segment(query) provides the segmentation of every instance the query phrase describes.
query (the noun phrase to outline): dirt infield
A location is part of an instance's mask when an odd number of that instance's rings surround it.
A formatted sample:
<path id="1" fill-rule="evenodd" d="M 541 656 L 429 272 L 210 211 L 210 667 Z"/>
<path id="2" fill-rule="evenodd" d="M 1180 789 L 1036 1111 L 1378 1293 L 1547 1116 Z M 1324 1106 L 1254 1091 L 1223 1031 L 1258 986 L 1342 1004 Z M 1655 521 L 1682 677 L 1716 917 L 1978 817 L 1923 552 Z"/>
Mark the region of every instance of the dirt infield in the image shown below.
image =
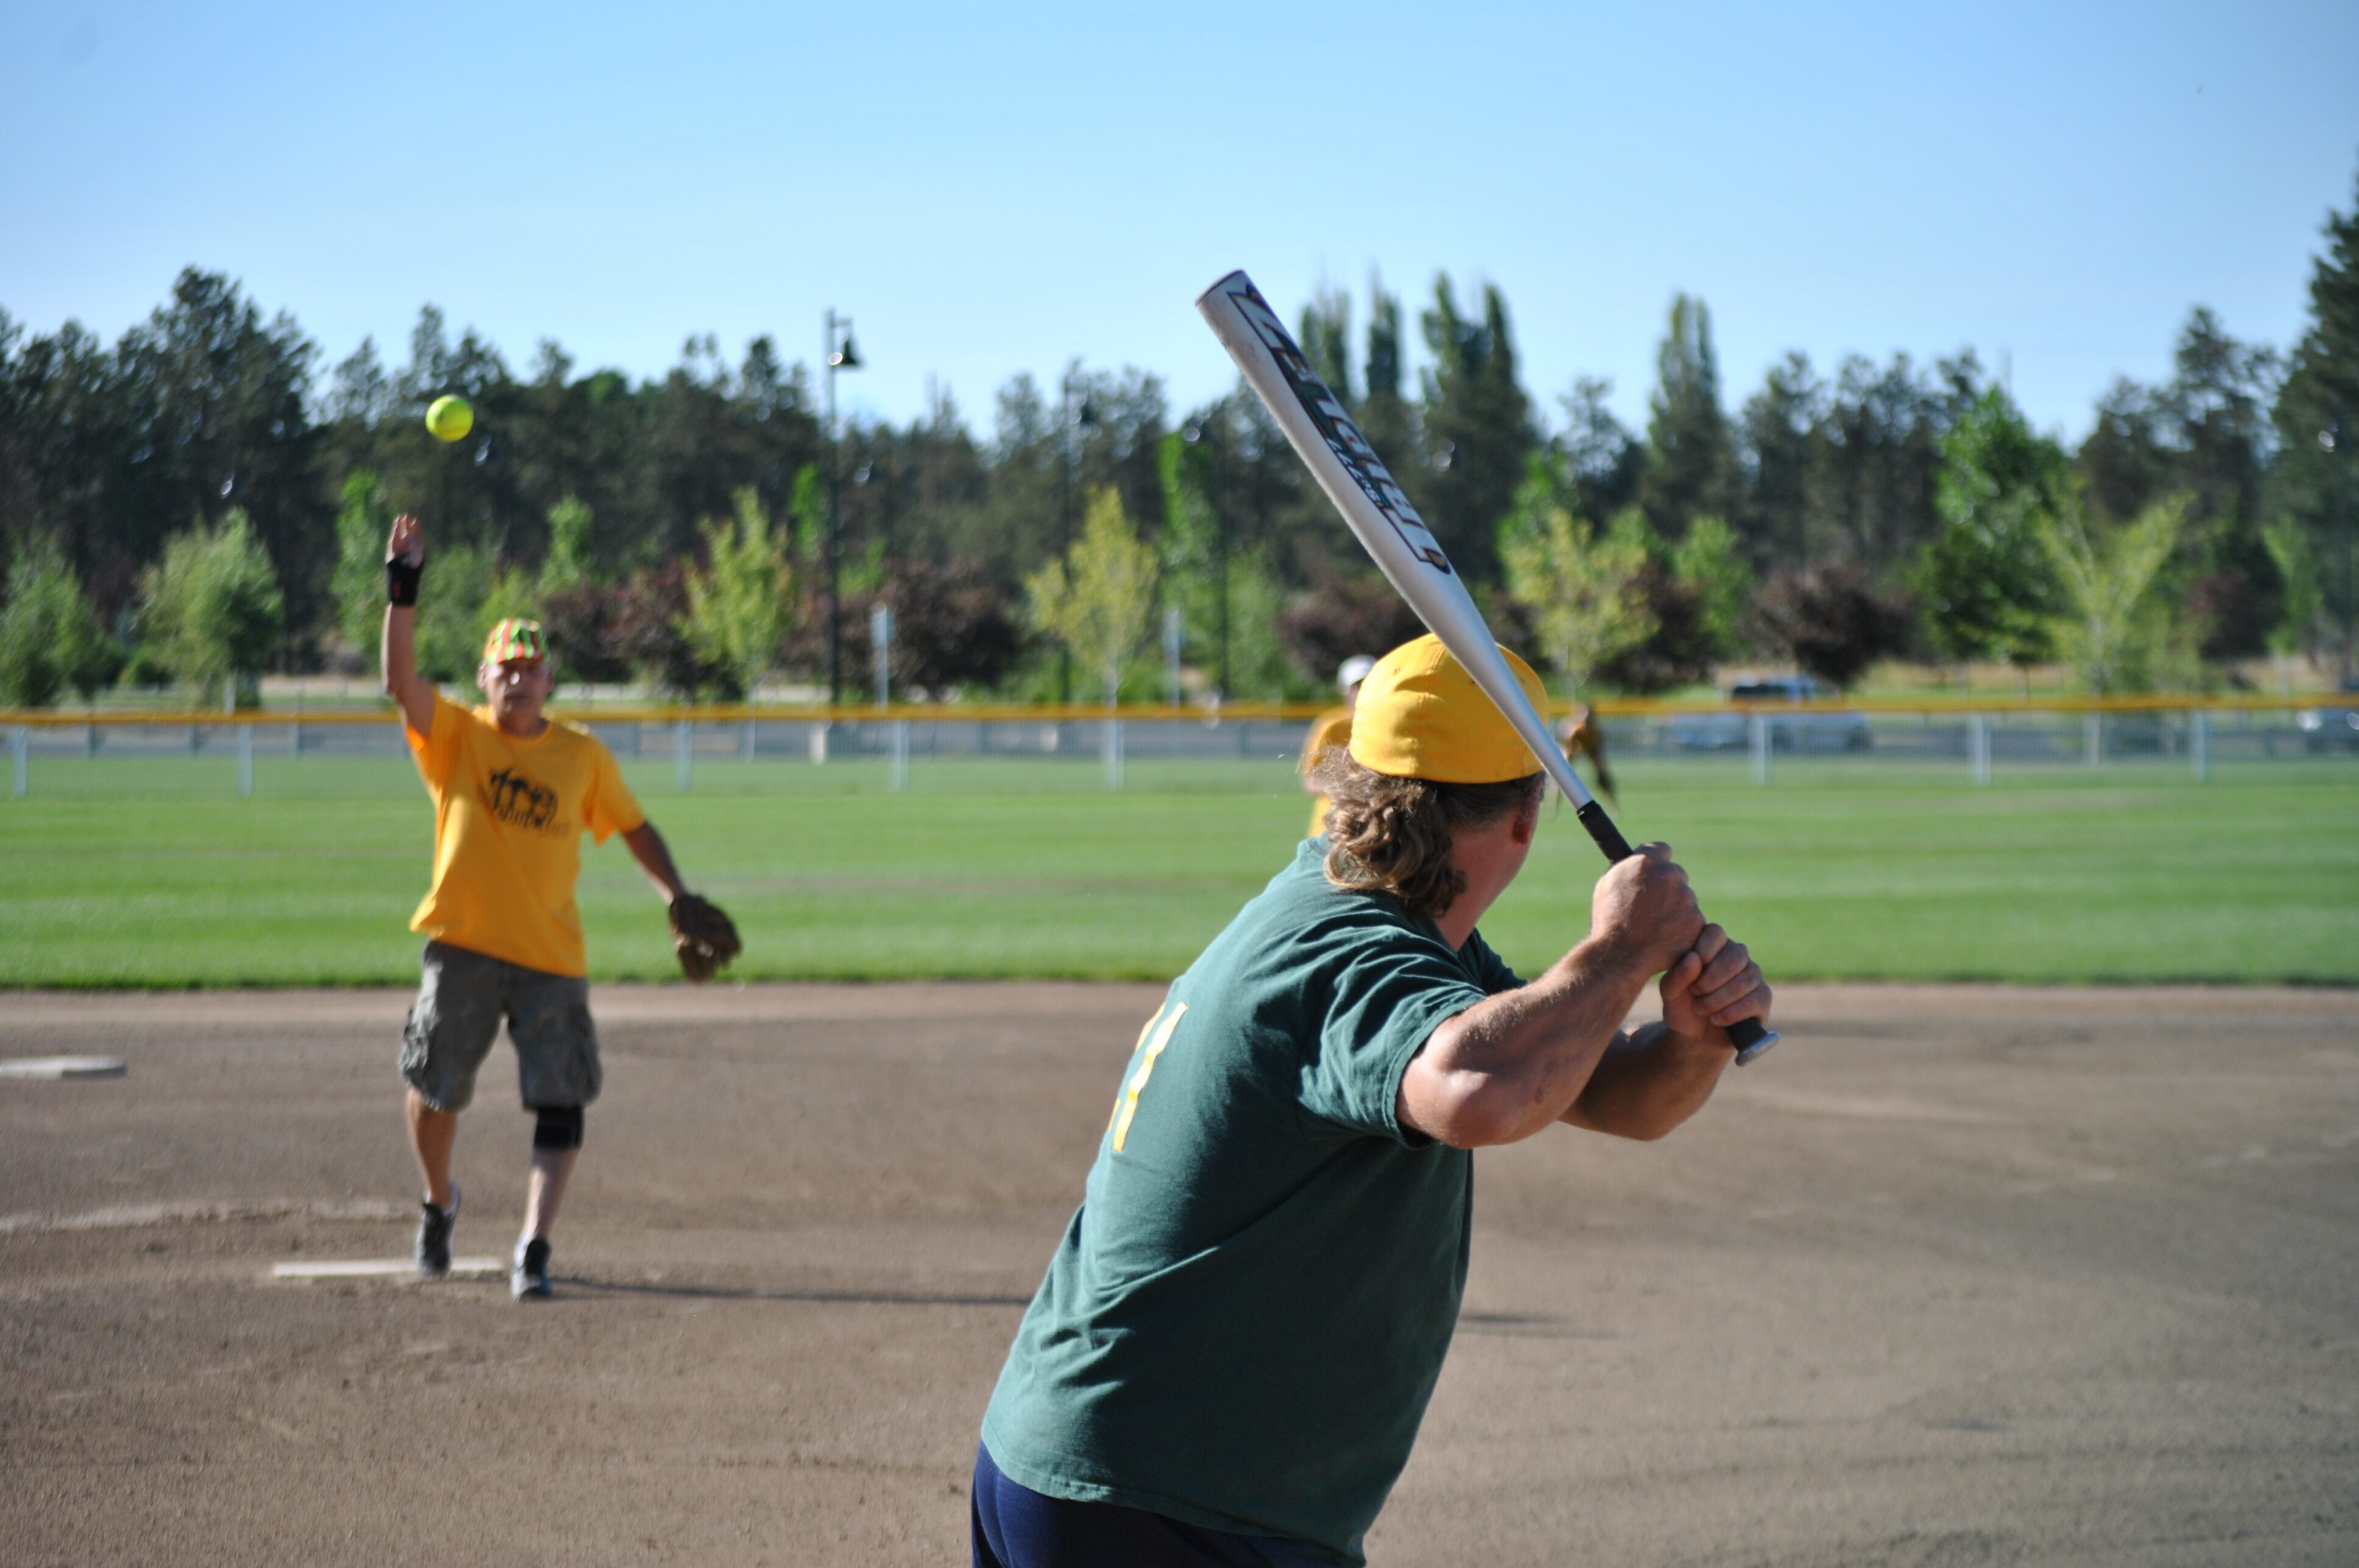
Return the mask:
<path id="1" fill-rule="evenodd" d="M 1009 1335 L 1074 1201 L 1152 987 L 1010 985 L 601 991 L 609 1078 L 559 1237 L 557 1301 L 520 1309 L 498 1281 L 274 1283 L 274 1261 L 403 1254 L 413 1187 L 390 1061 L 406 996 L 386 992 L 0 997 L 0 1057 L 102 1051 L 128 1061 L 120 1080 L 0 1083 L 0 1559 L 10 1564 L 963 1563 L 966 1479 L 979 1416 Z M 2346 992 L 1794 987 L 1780 993 L 1786 1041 L 1673 1139 L 1646 1147 L 1562 1132 L 1478 1160 L 1478 1233 L 1466 1315 L 1415 1458 L 1369 1544 L 1376 1563 L 2211 1565 L 2359 1563 L 2359 997 Z M 529 1120 L 515 1110 L 502 1048 L 461 1135 L 462 1253 L 506 1253 L 516 1224 Z"/>

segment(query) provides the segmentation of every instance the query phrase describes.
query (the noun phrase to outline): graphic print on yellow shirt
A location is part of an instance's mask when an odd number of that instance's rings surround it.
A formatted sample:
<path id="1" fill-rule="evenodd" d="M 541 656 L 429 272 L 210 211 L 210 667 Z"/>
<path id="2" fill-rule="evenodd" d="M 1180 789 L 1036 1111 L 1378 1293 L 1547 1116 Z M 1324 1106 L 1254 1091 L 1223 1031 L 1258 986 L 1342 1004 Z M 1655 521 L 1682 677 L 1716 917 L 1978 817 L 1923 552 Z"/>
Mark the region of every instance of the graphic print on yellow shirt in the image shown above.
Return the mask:
<path id="1" fill-rule="evenodd" d="M 614 833 L 634 831 L 646 821 L 608 748 L 580 726 L 553 719 L 537 737 L 521 739 L 501 731 L 486 708 L 469 710 L 437 694 L 429 736 L 405 731 L 437 812 L 433 882 L 410 927 L 437 941 L 549 974 L 575 976 L 586 975 L 586 952 L 575 897 L 582 833 L 602 844 Z"/>

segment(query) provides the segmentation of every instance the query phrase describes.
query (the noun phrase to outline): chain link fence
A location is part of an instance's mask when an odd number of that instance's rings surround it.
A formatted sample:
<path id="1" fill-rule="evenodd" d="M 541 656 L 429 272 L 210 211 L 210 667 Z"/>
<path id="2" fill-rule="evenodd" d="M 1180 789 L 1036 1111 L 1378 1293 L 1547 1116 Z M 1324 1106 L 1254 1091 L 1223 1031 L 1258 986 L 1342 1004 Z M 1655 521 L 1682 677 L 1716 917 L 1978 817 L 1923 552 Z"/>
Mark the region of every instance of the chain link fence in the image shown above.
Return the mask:
<path id="1" fill-rule="evenodd" d="M 1153 787 L 1272 788 L 1297 758 L 1316 709 L 1275 705 L 1219 713 L 1149 708 L 1095 713 L 1051 708 L 763 710 L 738 708 L 554 711 L 593 732 L 642 779 L 666 770 L 683 792 L 733 767 L 833 768 L 850 784 L 892 789 L 936 786 L 1126 789 L 1142 768 Z M 1799 763 L 1814 777 L 1875 763 L 1912 771 L 1949 770 L 1980 785 L 2008 770 L 2174 765 L 2201 781 L 2221 766 L 2359 757 L 2359 699 L 2269 702 L 2146 698 L 2019 702 L 1984 708 L 1817 704 L 1801 707 L 1599 703 L 1598 713 L 1614 761 L 1742 765 L 1764 786 Z M 66 765 L 145 764 L 159 781 L 186 772 L 164 763 L 197 764 L 252 795 L 258 762 L 284 779 L 288 761 L 406 763 L 408 752 L 397 718 L 389 710 L 330 712 L 0 713 L 10 746 L 12 794 L 26 797 L 42 778 L 67 783 Z"/>

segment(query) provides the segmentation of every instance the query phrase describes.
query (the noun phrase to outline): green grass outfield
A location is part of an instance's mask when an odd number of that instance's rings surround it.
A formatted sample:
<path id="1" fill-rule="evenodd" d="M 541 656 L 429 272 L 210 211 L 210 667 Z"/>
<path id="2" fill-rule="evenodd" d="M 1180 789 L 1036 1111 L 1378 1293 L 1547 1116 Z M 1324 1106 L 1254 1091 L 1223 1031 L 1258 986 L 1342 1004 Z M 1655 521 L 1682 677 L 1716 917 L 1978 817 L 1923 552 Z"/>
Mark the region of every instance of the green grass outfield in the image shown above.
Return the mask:
<path id="1" fill-rule="evenodd" d="M 2359 983 L 2359 767 L 2339 758 L 2224 766 L 2207 786 L 2169 763 L 2024 768 L 1976 790 L 1953 768 L 1871 761 L 1782 762 L 1773 786 L 1755 788 L 1739 762 L 1636 759 L 1625 763 L 1620 819 L 1632 837 L 1668 838 L 1693 874 L 1710 912 L 1751 944 L 1773 979 Z M 877 763 L 701 762 L 692 793 L 677 794 L 668 763 L 625 767 L 690 880 L 729 907 L 748 939 L 743 978 L 1161 977 L 1175 974 L 1289 855 L 1306 810 L 1283 763 L 1134 762 L 1125 793 L 1103 792 L 1090 764 L 996 760 L 919 764 L 909 793 L 888 793 Z M 0 800 L 0 986 L 147 986 L 414 984 L 417 939 L 405 930 L 428 873 L 431 817 L 414 774 L 402 760 L 260 757 L 254 798 L 238 799 L 224 758 L 35 757 L 29 797 Z M 1485 933 L 1524 973 L 1535 972 L 1581 936 L 1599 862 L 1568 812 L 1547 819 L 1531 865 L 1485 922 Z M 660 912 L 617 842 L 586 853 L 582 895 L 594 975 L 609 979 L 675 977 Z"/>

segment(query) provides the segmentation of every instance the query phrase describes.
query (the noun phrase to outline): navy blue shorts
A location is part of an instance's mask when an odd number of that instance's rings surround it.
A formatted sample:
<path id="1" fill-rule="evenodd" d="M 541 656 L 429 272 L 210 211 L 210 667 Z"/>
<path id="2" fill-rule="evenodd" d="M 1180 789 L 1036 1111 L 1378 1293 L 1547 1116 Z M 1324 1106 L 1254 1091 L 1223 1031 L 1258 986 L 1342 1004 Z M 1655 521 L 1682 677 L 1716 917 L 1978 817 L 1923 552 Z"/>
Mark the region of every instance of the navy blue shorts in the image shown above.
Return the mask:
<path id="1" fill-rule="evenodd" d="M 971 1510 L 973 1568 L 1332 1568 L 1340 1560 L 1322 1549 L 1297 1540 L 1233 1533 L 1190 1525 L 1152 1512 L 1112 1504 L 1080 1502 L 1048 1497 L 1014 1482 L 1001 1472 L 985 1448 L 979 1444 L 973 1475 Z"/>

